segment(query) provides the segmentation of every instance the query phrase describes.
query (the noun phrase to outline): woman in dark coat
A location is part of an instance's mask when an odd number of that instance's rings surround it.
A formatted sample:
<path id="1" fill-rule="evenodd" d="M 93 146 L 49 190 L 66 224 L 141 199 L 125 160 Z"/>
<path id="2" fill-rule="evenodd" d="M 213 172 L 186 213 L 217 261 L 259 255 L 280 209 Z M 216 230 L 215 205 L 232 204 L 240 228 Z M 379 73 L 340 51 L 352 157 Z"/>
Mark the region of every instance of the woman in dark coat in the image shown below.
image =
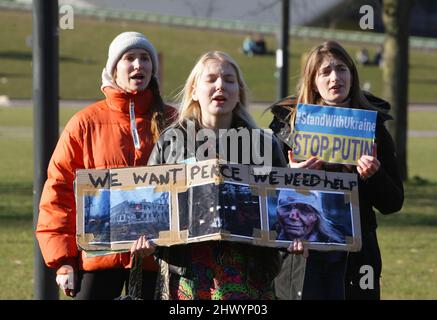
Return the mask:
<path id="1" fill-rule="evenodd" d="M 384 214 L 394 213 L 402 208 L 404 198 L 402 181 L 399 174 L 394 143 L 383 122 L 392 119 L 387 113 L 390 107 L 388 103 L 361 90 L 356 66 L 346 50 L 336 42 L 328 41 L 314 48 L 308 56 L 296 96 L 285 98 L 273 104 L 271 108 L 274 118 L 270 126 L 278 138 L 284 142 L 284 154 L 289 155 L 290 165 L 294 167 L 356 173 L 359 177 L 359 195 L 362 241 L 362 249 L 358 252 L 346 254 L 342 252 L 323 252 L 311 251 L 307 260 L 305 277 L 302 294 L 302 299 L 380 299 L 381 256 L 378 244 L 376 232 L 377 227 L 375 209 Z M 293 161 L 291 151 L 293 147 L 291 136 L 293 131 L 296 108 L 298 103 L 336 106 L 374 110 L 378 111 L 376 130 L 376 151 L 374 155 L 363 155 L 357 162 L 356 166 L 330 164 L 314 157 L 299 163 Z M 283 268 L 282 273 L 291 272 Z M 369 270 L 373 271 L 373 276 Z"/>

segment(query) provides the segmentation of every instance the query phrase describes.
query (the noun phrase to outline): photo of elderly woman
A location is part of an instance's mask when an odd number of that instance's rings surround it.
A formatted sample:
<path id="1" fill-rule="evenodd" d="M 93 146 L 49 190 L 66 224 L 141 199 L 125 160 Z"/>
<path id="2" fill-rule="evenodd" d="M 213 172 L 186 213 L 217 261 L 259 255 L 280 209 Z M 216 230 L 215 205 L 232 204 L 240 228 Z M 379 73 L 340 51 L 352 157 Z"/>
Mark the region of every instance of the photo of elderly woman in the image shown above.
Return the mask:
<path id="1" fill-rule="evenodd" d="M 275 196 L 267 196 L 268 207 L 269 227 L 270 231 L 276 231 L 276 239 L 271 240 L 290 241 L 297 239 L 320 243 L 333 243 L 346 244 L 346 237 L 352 237 L 352 215 L 350 203 L 345 202 L 345 197 L 343 193 L 338 193 L 315 191 L 300 192 L 290 189 L 277 189 Z"/>

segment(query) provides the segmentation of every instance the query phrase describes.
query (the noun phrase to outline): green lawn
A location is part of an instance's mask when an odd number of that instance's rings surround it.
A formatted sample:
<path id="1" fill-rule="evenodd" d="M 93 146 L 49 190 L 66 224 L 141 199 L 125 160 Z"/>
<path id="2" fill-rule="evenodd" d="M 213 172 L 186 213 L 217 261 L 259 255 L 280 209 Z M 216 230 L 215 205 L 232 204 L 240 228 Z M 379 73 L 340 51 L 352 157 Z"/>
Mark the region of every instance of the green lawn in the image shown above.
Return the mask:
<path id="1" fill-rule="evenodd" d="M 122 31 L 137 30 L 147 35 L 163 55 L 163 92 L 170 101 L 183 84 L 198 56 L 208 50 L 222 50 L 231 54 L 240 65 L 250 88 L 252 101 L 266 101 L 266 106 L 276 99 L 275 58 L 271 56 L 247 58 L 238 51 L 245 34 L 169 27 L 148 24 L 117 21 L 101 21 L 97 19 L 84 19 L 77 17 L 75 21 L 75 30 L 60 30 L 60 96 L 64 99 L 98 99 L 102 97 L 99 88 L 101 70 L 106 62 L 107 46 L 114 36 Z M 437 171 L 434 166 L 434 159 L 437 152 L 437 138 L 410 138 L 408 144 L 409 176 L 413 178 L 406 186 L 406 199 L 403 211 L 390 216 L 377 215 L 380 226 L 378 231 L 384 263 L 383 272 L 382 293 L 383 299 L 437 299 L 437 257 L 436 252 L 437 228 Z M 0 242 L 0 299 L 33 299 L 33 248 L 32 215 L 33 210 L 32 187 L 33 175 L 32 108 L 0 108 Z M 31 13 L 0 11 L 0 95 L 7 95 L 12 98 L 30 98 L 32 94 L 32 49 L 26 45 L 26 38 L 31 35 Z M 437 53 L 413 50 L 411 54 L 409 95 L 412 102 L 436 103 L 437 99 L 435 87 L 437 80 Z M 290 83 L 291 93 L 299 76 L 300 55 L 318 42 L 291 38 Z M 437 130 L 437 112 L 427 111 L 409 112 L 409 129 L 418 131 Z M 373 93 L 381 95 L 381 70 L 376 67 L 358 67 L 362 82 L 369 82 Z M 71 108 L 60 108 L 60 127 L 78 110 Z M 261 117 L 261 111 L 252 112 L 262 127 L 266 127 L 272 118 L 268 113 Z M 270 36 L 265 39 L 271 49 L 275 46 L 275 36 Z M 359 49 L 359 45 L 345 45 L 352 54 Z M 370 55 L 376 48 L 370 47 Z"/>
<path id="2" fill-rule="evenodd" d="M 437 299 L 437 293 L 437 257 L 436 253 L 437 233 L 437 172 L 434 166 L 433 155 L 437 154 L 436 138 L 410 138 L 408 147 L 410 177 L 417 176 L 406 185 L 406 198 L 404 207 L 400 213 L 388 216 L 378 214 L 379 226 L 378 232 L 383 258 L 382 299 Z M 0 299 L 33 299 L 33 242 L 32 219 L 33 204 L 32 195 L 33 165 L 32 126 L 32 108 L 0 108 L 0 148 L 2 155 L 0 166 L 0 250 Z M 430 130 L 434 128 L 421 125 L 428 119 L 430 124 L 437 122 L 437 112 L 411 112 L 409 119 L 411 127 L 422 130 Z M 61 127 L 77 109 L 68 108 L 60 108 Z M 269 123 L 269 115 L 260 119 L 260 111 L 253 113 L 262 127 Z"/>
<path id="3" fill-rule="evenodd" d="M 409 118 L 408 121 L 409 125 L 409 129 L 414 130 L 423 131 L 428 130 L 437 131 L 437 121 L 435 121 L 434 112 L 432 111 L 416 111 L 418 112 L 413 112 L 409 114 Z"/>
<path id="4" fill-rule="evenodd" d="M 123 31 L 136 30 L 144 33 L 162 54 L 163 60 L 161 67 L 163 71 L 162 83 L 164 95 L 170 100 L 181 87 L 198 57 L 207 50 L 222 50 L 232 55 L 240 65 L 250 89 L 253 101 L 274 101 L 277 94 L 275 72 L 275 59 L 273 55 L 249 57 L 244 56 L 239 50 L 245 35 L 240 33 L 170 27 L 166 26 L 124 21 L 105 21 L 94 19 L 75 17 L 75 30 L 60 30 L 60 96 L 64 99 L 97 99 L 101 97 L 99 86 L 102 69 L 106 62 L 107 48 L 114 36 Z M 0 11 L 0 38 L 2 44 L 0 50 L 0 95 L 5 94 L 12 98 L 31 98 L 32 81 L 31 48 L 26 45 L 26 39 L 32 34 L 31 13 L 7 11 Z M 410 54 L 410 84 L 409 91 L 410 101 L 434 103 L 437 101 L 437 91 L 435 87 L 437 80 L 437 52 L 429 51 L 412 50 Z M 300 70 L 300 58 L 302 54 L 322 41 L 292 38 L 290 42 L 291 57 L 290 62 L 290 93 L 294 91 Z M 382 81 L 382 72 L 377 66 L 358 66 L 362 83 L 369 82 L 372 92 L 377 95 L 381 95 Z M 344 44 L 353 57 L 363 44 L 345 44 Z M 276 45 L 275 35 L 266 36 L 267 45 L 271 49 L 275 49 Z M 370 55 L 374 54 L 376 48 L 370 45 L 368 47 Z"/>
<path id="5" fill-rule="evenodd" d="M 404 207 L 401 212 L 390 216 L 378 215 L 378 234 L 383 261 L 382 290 L 382 298 L 387 299 L 437 299 L 437 293 L 437 257 L 436 253 L 437 233 L 437 184 L 435 178 L 432 183 L 425 184 L 421 181 L 413 182 L 406 185 L 406 198 Z"/>

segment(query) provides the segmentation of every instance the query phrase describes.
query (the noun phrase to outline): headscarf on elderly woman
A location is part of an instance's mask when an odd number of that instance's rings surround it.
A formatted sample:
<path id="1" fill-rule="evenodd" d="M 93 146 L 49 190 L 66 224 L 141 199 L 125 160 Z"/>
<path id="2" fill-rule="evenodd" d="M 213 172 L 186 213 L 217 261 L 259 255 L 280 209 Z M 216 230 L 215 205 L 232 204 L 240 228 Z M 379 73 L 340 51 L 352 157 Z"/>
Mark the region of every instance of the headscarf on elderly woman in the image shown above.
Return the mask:
<path id="1" fill-rule="evenodd" d="M 279 192 L 276 211 L 278 220 L 279 227 L 278 240 L 290 240 L 299 239 L 318 242 L 326 242 L 345 243 L 344 237 L 333 225 L 331 221 L 327 219 L 321 201 L 321 194 L 316 191 L 309 191 L 305 193 L 289 189 L 284 189 Z"/>

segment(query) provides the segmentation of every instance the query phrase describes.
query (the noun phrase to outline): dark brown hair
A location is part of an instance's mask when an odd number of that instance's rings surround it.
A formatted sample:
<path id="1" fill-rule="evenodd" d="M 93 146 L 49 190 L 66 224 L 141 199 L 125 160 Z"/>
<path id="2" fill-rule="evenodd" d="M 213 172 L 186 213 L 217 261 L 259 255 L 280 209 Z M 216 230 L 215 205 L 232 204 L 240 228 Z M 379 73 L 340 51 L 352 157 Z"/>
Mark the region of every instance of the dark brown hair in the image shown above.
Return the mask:
<path id="1" fill-rule="evenodd" d="M 316 75 L 323 61 L 324 57 L 330 56 L 340 60 L 348 67 L 351 73 L 351 87 L 349 93 L 350 103 L 350 107 L 368 109 L 373 109 L 371 105 L 364 96 L 360 87 L 359 76 L 356 66 L 353 60 L 344 48 L 338 43 L 334 41 L 327 41 L 312 49 L 307 56 L 306 62 L 301 74 L 301 79 L 297 89 L 297 103 L 319 104 L 323 105 L 325 103 L 319 93 L 314 90 Z"/>

